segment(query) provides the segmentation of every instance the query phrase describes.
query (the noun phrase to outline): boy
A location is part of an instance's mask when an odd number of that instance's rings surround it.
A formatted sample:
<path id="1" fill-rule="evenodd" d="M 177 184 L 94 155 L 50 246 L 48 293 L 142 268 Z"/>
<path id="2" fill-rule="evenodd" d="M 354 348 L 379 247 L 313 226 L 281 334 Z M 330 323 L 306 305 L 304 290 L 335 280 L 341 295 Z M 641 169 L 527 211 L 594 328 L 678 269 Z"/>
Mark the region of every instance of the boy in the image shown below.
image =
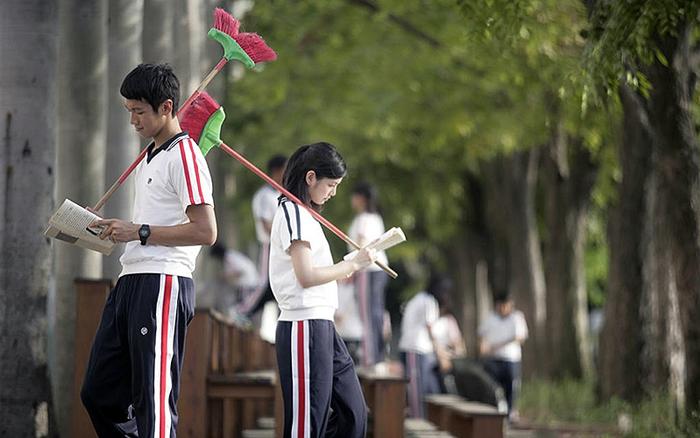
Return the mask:
<path id="1" fill-rule="evenodd" d="M 517 411 L 515 407 L 516 398 L 520 383 L 521 369 L 522 345 L 528 336 L 528 328 L 523 312 L 515 310 L 514 303 L 507 291 L 499 291 L 494 298 L 494 310 L 481 324 L 478 330 L 480 355 L 483 359 L 485 369 L 503 388 L 508 406 L 509 417 L 512 421 L 517 419 Z"/>
<path id="2" fill-rule="evenodd" d="M 100 237 L 127 243 L 120 261 L 123 267 L 116 286 L 109 295 L 93 345 L 81 393 L 82 400 L 100 437 L 138 436 L 174 437 L 177 423 L 176 407 L 186 328 L 194 313 L 194 288 L 192 273 L 200 246 L 213 244 L 217 234 L 209 170 L 201 152 L 193 140 L 181 130 L 176 115 L 179 98 L 179 82 L 169 65 L 142 64 L 130 72 L 123 81 L 120 91 L 127 109 L 131 114 L 131 123 L 142 137 L 152 139 L 147 156 L 135 169 L 135 192 L 133 222 L 116 219 L 103 219 L 94 223 L 105 227 Z"/>

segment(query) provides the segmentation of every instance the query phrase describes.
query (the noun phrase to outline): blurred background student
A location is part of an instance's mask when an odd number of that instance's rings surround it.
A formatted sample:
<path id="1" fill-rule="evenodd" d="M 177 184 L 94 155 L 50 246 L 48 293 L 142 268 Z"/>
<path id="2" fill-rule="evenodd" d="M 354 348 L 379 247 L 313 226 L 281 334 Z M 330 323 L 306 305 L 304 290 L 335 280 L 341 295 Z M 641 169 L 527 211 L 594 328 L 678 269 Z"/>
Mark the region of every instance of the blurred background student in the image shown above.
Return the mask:
<path id="1" fill-rule="evenodd" d="M 425 418 L 424 397 L 428 394 L 442 393 L 438 363 L 433 341 L 430 335 L 429 327 L 439 319 L 440 315 L 439 308 L 452 287 L 452 283 L 447 276 L 433 273 L 430 278 L 426 290 L 418 293 L 407 302 L 402 317 L 399 347 L 400 354 L 404 367 L 406 377 L 409 381 L 407 388 L 409 415 L 415 418 Z"/>
<path id="2" fill-rule="evenodd" d="M 457 394 L 457 388 L 454 379 L 452 359 L 466 356 L 466 349 L 463 337 L 457 321 L 452 312 L 452 300 L 449 294 L 445 294 L 438 299 L 439 311 L 439 316 L 437 320 L 428 326 L 429 331 L 433 344 L 437 360 L 441 389 L 443 393 L 448 393 Z"/>
<path id="3" fill-rule="evenodd" d="M 359 312 L 363 327 L 363 335 L 361 345 L 360 361 L 362 365 L 369 366 L 384 360 L 385 344 L 384 338 L 385 292 L 388 276 L 374 263 L 367 268 L 353 274 L 354 283 Z M 385 231 L 384 222 L 379 213 L 377 189 L 367 182 L 360 182 L 353 187 L 351 201 L 353 210 L 356 214 L 350 226 L 348 236 L 362 247 L 382 235 Z M 388 263 L 386 254 L 382 251 L 377 253 L 377 259 L 384 264 Z"/>
<path id="4" fill-rule="evenodd" d="M 259 248 L 257 268 L 259 275 L 257 288 L 252 290 L 245 296 L 236 310 L 243 319 L 252 319 L 262 311 L 260 322 L 260 335 L 269 342 L 274 343 L 274 335 L 277 317 L 279 313 L 269 282 L 269 260 L 270 234 L 272 223 L 278 204 L 280 193 L 266 182 L 255 193 L 252 200 L 252 209 L 255 226 L 255 230 Z M 271 157 L 267 164 L 267 174 L 277 183 L 282 184 L 282 179 L 287 161 L 287 156 L 278 154 Z"/>
<path id="5" fill-rule="evenodd" d="M 520 385 L 522 352 L 522 343 L 528 338 L 528 327 L 523 313 L 515 308 L 514 303 L 507 291 L 498 291 L 494 298 L 494 309 L 478 328 L 479 343 L 479 350 L 485 369 L 503 388 L 508 406 L 509 417 L 517 420 L 517 411 L 515 407 L 516 396 Z"/>

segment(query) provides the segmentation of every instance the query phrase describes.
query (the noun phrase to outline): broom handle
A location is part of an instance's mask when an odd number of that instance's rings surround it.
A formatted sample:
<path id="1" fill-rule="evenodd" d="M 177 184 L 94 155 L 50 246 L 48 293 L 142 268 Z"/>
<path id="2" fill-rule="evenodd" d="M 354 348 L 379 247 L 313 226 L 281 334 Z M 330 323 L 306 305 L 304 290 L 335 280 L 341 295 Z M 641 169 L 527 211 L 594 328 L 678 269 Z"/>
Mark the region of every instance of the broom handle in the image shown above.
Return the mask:
<path id="1" fill-rule="evenodd" d="M 144 148 L 139 154 L 134 161 L 120 176 L 112 185 L 106 193 L 99 200 L 92 209 L 97 212 L 102 208 L 107 201 L 113 194 L 124 182 L 146 155 L 148 148 Z M 225 57 L 223 57 L 207 75 L 196 89 L 181 106 L 176 115 L 180 115 L 184 109 L 188 107 L 202 92 L 211 81 L 223 68 L 228 61 Z"/>
<path id="2" fill-rule="evenodd" d="M 338 237 L 350 245 L 355 249 L 362 249 L 359 245 L 329 221 L 316 211 L 310 208 L 303 203 L 295 196 L 262 171 L 240 154 L 222 142 L 219 146 L 222 150 L 233 157 L 250 170 L 291 200 L 297 204 L 303 207 L 317 220 L 325 226 Z M 397 273 L 380 261 L 375 260 L 375 263 L 390 276 L 395 279 L 398 275 Z"/>

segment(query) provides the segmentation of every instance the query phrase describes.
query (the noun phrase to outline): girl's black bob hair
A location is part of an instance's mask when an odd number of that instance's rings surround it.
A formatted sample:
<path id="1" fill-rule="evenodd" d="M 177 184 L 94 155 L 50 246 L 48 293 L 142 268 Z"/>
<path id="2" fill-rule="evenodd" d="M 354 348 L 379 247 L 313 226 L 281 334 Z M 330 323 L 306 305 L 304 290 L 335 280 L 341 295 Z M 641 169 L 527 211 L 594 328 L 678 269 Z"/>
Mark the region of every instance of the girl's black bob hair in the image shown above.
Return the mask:
<path id="1" fill-rule="evenodd" d="M 344 177 L 347 172 L 346 165 L 342 157 L 331 143 L 324 142 L 320 142 L 299 147 L 289 159 L 285 171 L 283 178 L 283 183 L 284 187 L 297 197 L 305 204 L 317 211 L 321 211 L 321 206 L 313 202 L 310 197 L 306 180 L 306 174 L 313 169 L 318 179 L 323 178 L 336 179 Z"/>

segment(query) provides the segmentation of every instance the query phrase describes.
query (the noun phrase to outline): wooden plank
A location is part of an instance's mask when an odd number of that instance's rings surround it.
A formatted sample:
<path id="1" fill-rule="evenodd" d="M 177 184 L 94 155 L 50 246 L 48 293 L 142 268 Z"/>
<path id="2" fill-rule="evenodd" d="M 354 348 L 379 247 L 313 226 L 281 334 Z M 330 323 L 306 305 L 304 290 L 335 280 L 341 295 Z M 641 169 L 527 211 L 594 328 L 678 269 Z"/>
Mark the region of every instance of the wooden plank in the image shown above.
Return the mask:
<path id="1" fill-rule="evenodd" d="M 73 393 L 72 436 L 89 438 L 97 437 L 89 417 L 81 401 L 80 393 L 90 353 L 93 340 L 100 322 L 103 309 L 112 286 L 111 279 L 98 280 L 76 279 L 74 283 L 76 296 L 75 346 L 74 357 L 74 378 Z"/>
<path id="2" fill-rule="evenodd" d="M 197 311 L 187 330 L 184 361 L 181 373 L 180 393 L 178 401 L 178 408 L 179 420 L 177 430 L 178 436 L 196 438 L 206 436 L 208 415 L 207 410 L 207 403 L 206 384 L 210 366 L 211 346 L 208 340 L 212 338 L 213 328 L 213 322 L 209 317 L 207 312 Z"/>
<path id="3" fill-rule="evenodd" d="M 222 429 L 224 437 L 233 437 L 238 435 L 240 426 L 240 420 L 237 407 L 238 401 L 233 399 L 223 399 L 223 422 Z"/>

